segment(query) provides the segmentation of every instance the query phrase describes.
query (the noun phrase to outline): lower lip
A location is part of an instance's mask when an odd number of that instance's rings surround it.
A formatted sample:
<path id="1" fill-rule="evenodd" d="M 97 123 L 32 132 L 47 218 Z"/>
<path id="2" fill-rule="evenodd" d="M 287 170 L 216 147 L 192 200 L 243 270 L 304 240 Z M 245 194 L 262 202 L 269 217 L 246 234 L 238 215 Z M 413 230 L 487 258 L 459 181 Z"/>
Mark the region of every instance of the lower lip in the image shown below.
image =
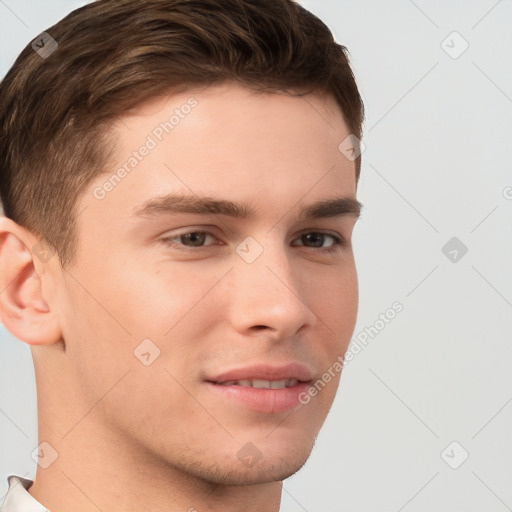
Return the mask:
<path id="1" fill-rule="evenodd" d="M 233 385 L 228 386 L 208 382 L 208 384 L 213 391 L 222 395 L 229 400 L 240 404 L 253 411 L 270 414 L 275 414 L 288 411 L 301 404 L 299 397 L 302 393 L 306 392 L 310 386 L 308 383 L 299 383 L 291 387 L 279 389 L 265 389 Z"/>

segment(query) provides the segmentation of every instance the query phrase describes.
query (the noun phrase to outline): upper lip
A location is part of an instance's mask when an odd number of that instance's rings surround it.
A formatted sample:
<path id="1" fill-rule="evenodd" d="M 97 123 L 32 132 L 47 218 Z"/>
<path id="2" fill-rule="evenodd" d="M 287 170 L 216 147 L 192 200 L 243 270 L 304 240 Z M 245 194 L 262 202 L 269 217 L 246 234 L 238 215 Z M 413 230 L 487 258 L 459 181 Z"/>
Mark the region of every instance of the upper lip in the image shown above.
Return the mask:
<path id="1" fill-rule="evenodd" d="M 312 374 L 307 367 L 299 363 L 294 362 L 280 365 L 260 364 L 232 369 L 208 378 L 206 380 L 212 382 L 220 383 L 229 381 L 233 381 L 245 379 L 257 379 L 273 381 L 276 380 L 283 380 L 296 379 L 299 381 L 306 382 L 312 380 Z"/>

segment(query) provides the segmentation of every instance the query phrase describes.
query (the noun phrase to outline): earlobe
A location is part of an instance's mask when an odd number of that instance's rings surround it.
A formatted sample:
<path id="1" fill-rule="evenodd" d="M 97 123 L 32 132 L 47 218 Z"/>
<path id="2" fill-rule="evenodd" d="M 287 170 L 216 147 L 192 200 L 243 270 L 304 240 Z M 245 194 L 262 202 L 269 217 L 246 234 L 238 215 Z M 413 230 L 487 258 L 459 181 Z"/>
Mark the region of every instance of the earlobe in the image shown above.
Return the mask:
<path id="1" fill-rule="evenodd" d="M 58 317 L 45 299 L 43 292 L 42 280 L 34 263 L 34 255 L 29 248 L 36 239 L 33 235 L 10 219 L 1 216 L 0 221 L 0 314 L 2 322 L 15 337 L 31 345 L 37 345 L 54 343 L 61 339 L 61 333 L 58 321 Z"/>

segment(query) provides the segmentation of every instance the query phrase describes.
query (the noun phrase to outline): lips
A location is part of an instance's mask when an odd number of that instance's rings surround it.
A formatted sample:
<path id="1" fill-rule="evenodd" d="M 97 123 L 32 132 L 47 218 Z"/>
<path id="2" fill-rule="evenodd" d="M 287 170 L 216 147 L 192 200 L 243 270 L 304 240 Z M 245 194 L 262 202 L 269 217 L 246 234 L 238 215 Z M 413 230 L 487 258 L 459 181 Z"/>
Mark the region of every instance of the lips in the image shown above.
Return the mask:
<path id="1" fill-rule="evenodd" d="M 299 395 L 308 389 L 313 374 L 303 365 L 296 363 L 291 363 L 279 366 L 260 365 L 230 370 L 207 379 L 206 383 L 216 396 L 221 398 L 228 407 L 241 407 L 256 412 L 270 414 L 282 413 L 300 405 Z"/>
<path id="2" fill-rule="evenodd" d="M 217 384 L 221 384 L 232 381 L 239 382 L 244 382 L 246 386 L 248 381 L 269 381 L 271 382 L 291 380 L 295 379 L 300 382 L 309 382 L 312 378 L 312 374 L 305 365 L 297 363 L 288 363 L 280 366 L 262 364 L 253 366 L 234 369 L 219 374 L 207 379 L 209 381 Z"/>

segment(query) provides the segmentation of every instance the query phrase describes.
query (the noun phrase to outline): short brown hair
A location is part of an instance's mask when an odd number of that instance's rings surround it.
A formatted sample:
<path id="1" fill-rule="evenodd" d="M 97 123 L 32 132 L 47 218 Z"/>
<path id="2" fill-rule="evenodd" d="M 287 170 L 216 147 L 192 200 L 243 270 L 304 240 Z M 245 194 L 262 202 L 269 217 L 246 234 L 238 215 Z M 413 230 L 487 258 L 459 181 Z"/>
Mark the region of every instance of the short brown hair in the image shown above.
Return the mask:
<path id="1" fill-rule="evenodd" d="M 339 105 L 351 134 L 361 139 L 364 108 L 349 62 L 346 48 L 336 42 L 325 24 L 293 0 L 99 0 L 74 11 L 46 31 L 59 44 L 54 52 L 44 58 L 28 43 L 0 84 L 0 193 L 5 215 L 45 240 L 57 251 L 62 267 L 73 260 L 76 243 L 77 201 L 93 179 L 104 171 L 111 149 L 106 137 L 109 124 L 128 110 L 155 96 L 231 81 L 261 91 L 302 94 L 315 92 L 331 94 Z M 356 183 L 360 175 L 361 156 L 356 159 Z"/>

